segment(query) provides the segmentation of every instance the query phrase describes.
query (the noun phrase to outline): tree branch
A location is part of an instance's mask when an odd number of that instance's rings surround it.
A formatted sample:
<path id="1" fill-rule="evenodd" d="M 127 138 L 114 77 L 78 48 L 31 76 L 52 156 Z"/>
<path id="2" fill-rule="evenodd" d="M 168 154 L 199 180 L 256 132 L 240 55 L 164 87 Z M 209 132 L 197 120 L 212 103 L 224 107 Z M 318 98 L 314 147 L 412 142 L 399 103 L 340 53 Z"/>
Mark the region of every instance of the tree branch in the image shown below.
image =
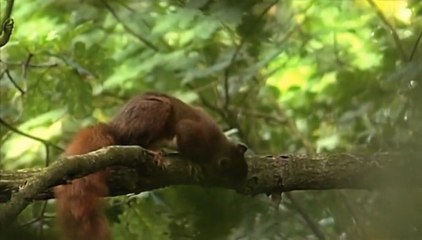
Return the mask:
<path id="1" fill-rule="evenodd" d="M 26 93 L 25 90 L 24 90 L 19 86 L 11 75 L 9 69 L 7 69 L 6 68 L 5 73 L 7 77 L 13 85 L 21 94 L 22 95 L 24 95 Z"/>
<path id="2" fill-rule="evenodd" d="M 3 201 L 10 197 L 9 201 L 0 207 L 0 223 L 4 226 L 11 222 L 31 201 L 36 200 L 53 198 L 51 188 L 72 179 L 84 176 L 93 172 L 112 166 L 112 173 L 108 183 L 111 196 L 147 191 L 173 185 L 202 185 L 228 188 L 233 189 L 243 194 L 253 195 L 277 191 L 282 192 L 295 190 L 316 189 L 340 189 L 344 188 L 363 189 L 369 189 L 381 187 L 420 187 L 422 183 L 419 172 L 407 170 L 415 168 L 417 161 L 403 165 L 403 156 L 396 154 L 384 153 L 362 156 L 348 154 L 312 155 L 314 156 L 302 155 L 256 156 L 248 159 L 249 171 L 247 180 L 240 185 L 221 177 L 201 174 L 201 179 L 190 176 L 191 168 L 189 163 L 172 155 L 167 157 L 164 164 L 165 169 L 157 165 L 153 153 L 136 146 L 111 146 L 88 154 L 66 157 L 66 161 L 58 161 L 43 169 L 20 170 L 15 172 L 5 171 L 0 171 L 0 197 Z"/>
<path id="3" fill-rule="evenodd" d="M 52 143 L 47 140 L 42 139 L 38 137 L 31 135 L 20 130 L 8 123 L 4 120 L 1 117 L 0 119 L 0 124 L 4 126 L 9 129 L 9 130 L 18 134 L 34 140 L 43 143 L 46 147 L 50 146 L 60 151 L 64 151 L 64 149 Z"/>
<path id="4" fill-rule="evenodd" d="M 122 23 L 123 28 L 129 33 L 135 37 L 141 42 L 145 44 L 146 46 L 150 48 L 156 52 L 159 52 L 159 50 L 157 46 L 156 46 L 144 37 L 133 30 L 127 25 L 125 23 L 118 15 L 108 2 L 105 0 L 101 0 L 101 1 L 106 8 L 121 25 Z"/>
<path id="5" fill-rule="evenodd" d="M 418 48 L 418 46 L 422 38 L 422 31 L 421 31 L 418 36 L 412 49 L 411 53 L 409 57 L 409 61 L 412 61 L 414 57 L 414 55 L 416 52 Z"/>
<path id="6" fill-rule="evenodd" d="M 1 20 L 0 25 L 1 25 L 0 34 L 0 48 L 6 44 L 9 40 L 11 36 L 13 28 L 14 28 L 14 22 L 11 16 L 14 4 L 14 0 L 8 0 L 7 3 L 4 16 L 3 17 Z"/>
<path id="7" fill-rule="evenodd" d="M 67 157 L 68 161 L 57 161 L 48 167 L 37 173 L 25 180 L 24 184 L 19 186 L 19 191 L 13 194 L 9 202 L 0 207 L 0 222 L 3 227 L 10 224 L 23 209 L 41 192 L 56 185 L 65 183 L 67 180 L 81 177 L 113 165 L 133 166 L 139 163 L 152 163 L 153 156 L 149 151 L 143 150 L 139 147 L 110 147 L 86 154 L 77 156 L 71 156 Z M 10 192 L 10 189 L 6 189 L 0 188 L 0 192 Z M 147 164 L 140 169 L 152 169 Z M 5 177 L 2 173 L 1 182 L 4 182 Z M 127 157 L 130 156 L 135 158 Z M 6 180 L 7 182 L 7 173 Z"/>
<path id="8" fill-rule="evenodd" d="M 403 61 L 407 61 L 408 59 L 405 52 L 400 39 L 396 30 L 393 26 L 388 20 L 387 18 L 382 11 L 377 5 L 374 0 L 367 0 L 369 4 L 373 7 L 376 12 L 377 15 L 385 25 L 390 31 L 392 36 L 395 43 L 400 56 Z"/>

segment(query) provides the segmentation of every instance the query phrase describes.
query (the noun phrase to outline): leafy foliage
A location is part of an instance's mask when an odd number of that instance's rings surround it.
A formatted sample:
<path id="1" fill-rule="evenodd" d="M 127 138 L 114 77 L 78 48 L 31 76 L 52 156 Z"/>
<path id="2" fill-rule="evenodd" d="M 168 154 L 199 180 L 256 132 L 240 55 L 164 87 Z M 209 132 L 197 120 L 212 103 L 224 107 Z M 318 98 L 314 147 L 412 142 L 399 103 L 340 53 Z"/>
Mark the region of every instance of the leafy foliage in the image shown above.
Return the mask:
<path id="1" fill-rule="evenodd" d="M 13 13 L 15 27 L 11 40 L 2 48 L 0 67 L 1 119 L 24 132 L 63 147 L 75 131 L 96 121 L 107 121 L 125 100 L 140 92 L 152 89 L 171 93 L 188 102 L 203 106 L 215 116 L 226 130 L 235 130 L 234 137 L 246 142 L 255 153 L 343 151 L 355 152 L 400 151 L 412 153 L 419 150 L 422 139 L 421 110 L 422 51 L 420 46 L 422 27 L 422 4 L 417 0 L 317 1 L 310 0 L 296 1 L 232 1 L 228 0 L 144 1 L 121 0 L 109 1 L 48 1 L 35 0 L 31 1 L 16 1 Z M 246 197 L 224 190 L 187 187 L 174 187 L 126 198 L 113 198 L 110 213 L 115 239 L 322 239 L 311 226 L 317 227 L 327 239 L 416 239 L 421 235 L 422 211 L 419 206 L 422 195 L 420 191 L 370 192 L 341 191 L 299 192 L 276 207 L 265 197 Z M 44 165 L 61 154 L 57 149 L 12 131 L 5 124 L 0 124 L 0 166 L 10 169 Z M 42 217 L 27 226 L 34 230 L 43 229 L 47 236 L 54 236 L 53 224 Z M 20 221 L 26 222 L 39 217 L 40 207 L 36 204 L 22 215 Z M 41 212 L 44 217 L 54 211 L 50 202 Z"/>

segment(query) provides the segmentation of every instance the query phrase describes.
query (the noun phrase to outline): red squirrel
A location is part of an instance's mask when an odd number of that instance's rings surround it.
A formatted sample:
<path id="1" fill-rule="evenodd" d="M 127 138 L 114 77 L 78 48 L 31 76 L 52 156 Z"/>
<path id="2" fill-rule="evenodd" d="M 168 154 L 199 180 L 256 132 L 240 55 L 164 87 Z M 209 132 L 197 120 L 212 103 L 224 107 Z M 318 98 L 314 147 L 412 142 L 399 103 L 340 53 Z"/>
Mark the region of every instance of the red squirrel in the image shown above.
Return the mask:
<path id="1" fill-rule="evenodd" d="M 247 165 L 243 155 L 247 149 L 243 144 L 236 144 L 228 140 L 213 118 L 206 113 L 202 109 L 193 107 L 174 97 L 165 94 L 153 92 L 148 92 L 144 94 L 133 97 L 122 109 L 109 124 L 98 124 L 80 131 L 66 149 L 66 155 L 74 155 L 87 153 L 111 145 L 138 145 L 148 149 L 155 150 L 164 145 L 176 147 L 182 158 L 193 162 L 201 166 L 207 166 L 211 169 L 216 169 L 227 176 L 237 180 L 246 178 L 247 172 Z M 57 214 L 65 235 L 70 239 L 94 240 L 110 240 L 111 236 L 106 217 L 100 207 L 101 203 L 100 198 L 108 195 L 108 190 L 106 182 L 109 172 L 104 170 L 72 181 L 68 184 L 55 187 L 54 191 L 57 201 Z"/>

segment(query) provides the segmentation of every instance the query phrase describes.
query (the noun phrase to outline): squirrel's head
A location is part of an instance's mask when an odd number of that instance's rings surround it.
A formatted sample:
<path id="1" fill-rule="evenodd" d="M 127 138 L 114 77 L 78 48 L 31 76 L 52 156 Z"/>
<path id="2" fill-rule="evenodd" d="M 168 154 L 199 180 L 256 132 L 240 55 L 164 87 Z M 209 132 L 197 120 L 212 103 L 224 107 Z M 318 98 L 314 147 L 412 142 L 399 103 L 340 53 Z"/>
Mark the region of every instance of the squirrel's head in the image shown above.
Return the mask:
<path id="1" fill-rule="evenodd" d="M 221 173 L 224 177 L 238 181 L 244 181 L 247 176 L 248 170 L 248 166 L 244 155 L 247 150 L 246 146 L 242 144 L 231 144 L 227 151 L 225 155 L 218 159 L 218 166 Z"/>

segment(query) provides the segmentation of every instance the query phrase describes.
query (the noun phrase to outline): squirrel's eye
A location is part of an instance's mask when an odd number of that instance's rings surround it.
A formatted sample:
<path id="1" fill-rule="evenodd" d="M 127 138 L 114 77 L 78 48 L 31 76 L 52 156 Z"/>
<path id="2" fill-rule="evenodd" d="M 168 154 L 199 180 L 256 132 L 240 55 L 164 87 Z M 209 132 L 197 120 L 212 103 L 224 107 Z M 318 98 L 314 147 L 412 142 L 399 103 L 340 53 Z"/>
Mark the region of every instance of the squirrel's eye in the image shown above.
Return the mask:
<path id="1" fill-rule="evenodd" d="M 225 158 L 219 160 L 219 165 L 221 168 L 225 168 L 228 167 L 229 163 L 229 159 Z"/>

